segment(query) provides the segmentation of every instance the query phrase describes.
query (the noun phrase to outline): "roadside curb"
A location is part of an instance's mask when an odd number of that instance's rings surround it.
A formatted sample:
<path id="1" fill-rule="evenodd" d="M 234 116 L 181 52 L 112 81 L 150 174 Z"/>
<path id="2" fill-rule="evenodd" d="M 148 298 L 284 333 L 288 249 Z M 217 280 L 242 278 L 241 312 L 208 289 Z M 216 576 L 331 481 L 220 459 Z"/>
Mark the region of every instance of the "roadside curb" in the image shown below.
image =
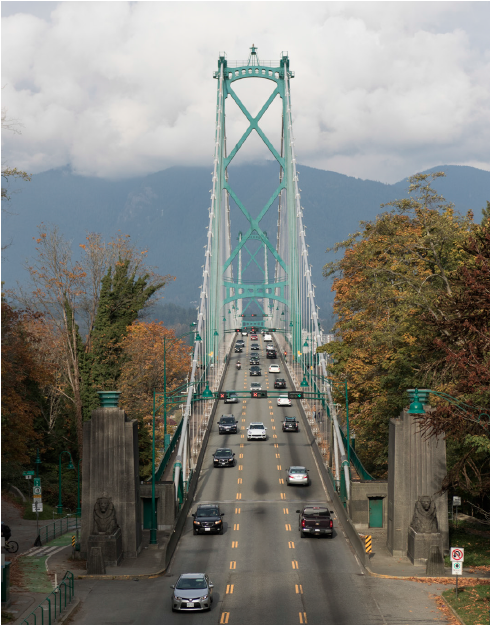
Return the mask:
<path id="1" fill-rule="evenodd" d="M 449 583 L 455 580 L 455 578 L 451 576 L 432 577 L 420 576 L 400 576 L 383 574 L 375 573 L 369 568 L 365 566 L 365 569 L 371 576 L 381 578 L 389 579 L 393 579 L 423 581 L 434 583 L 444 583 L 440 581 L 443 579 L 448 580 Z M 490 582 L 489 578 L 476 578 L 472 577 L 462 576 L 462 578 L 475 580 L 477 582 L 489 583 Z"/>
<path id="2" fill-rule="evenodd" d="M 442 594 L 441 597 L 441 598 L 444 603 L 449 610 L 451 611 L 453 615 L 458 621 L 461 625 L 465 625 L 465 624 L 456 612 L 450 605 L 443 596 Z"/>
<path id="3" fill-rule="evenodd" d="M 128 581 L 143 579 L 149 579 L 156 578 L 161 576 L 165 573 L 167 569 L 165 568 L 153 573 L 132 574 L 122 575 L 78 575 L 75 579 L 82 580 L 86 579 L 101 580 L 130 580 Z"/>
<path id="4" fill-rule="evenodd" d="M 72 613 L 79 604 L 80 606 L 81 600 L 77 598 L 74 598 L 73 602 L 69 606 L 66 611 L 61 614 L 56 621 L 56 623 L 63 623 Z"/>

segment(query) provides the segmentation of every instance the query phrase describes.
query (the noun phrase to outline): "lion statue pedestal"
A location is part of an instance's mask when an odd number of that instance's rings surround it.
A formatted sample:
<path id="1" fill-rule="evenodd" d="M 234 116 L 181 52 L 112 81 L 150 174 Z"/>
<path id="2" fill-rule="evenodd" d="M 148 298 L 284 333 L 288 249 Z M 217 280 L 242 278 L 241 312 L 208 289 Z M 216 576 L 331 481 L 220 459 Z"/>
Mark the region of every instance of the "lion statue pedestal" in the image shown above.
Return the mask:
<path id="1" fill-rule="evenodd" d="M 430 496 L 421 496 L 415 504 L 413 519 L 408 529 L 408 546 L 407 555 L 413 564 L 427 564 L 430 554 L 431 547 L 438 547 L 441 554 L 443 553 L 442 534 L 438 530 L 438 526 L 435 503 Z"/>
<path id="2" fill-rule="evenodd" d="M 110 499 L 104 495 L 98 498 L 94 506 L 93 517 L 93 529 L 88 538 L 88 574 L 97 574 L 105 572 L 98 569 L 105 569 L 105 566 L 119 566 L 123 556 L 122 533 L 117 521 L 114 505 Z M 100 556 L 92 558 L 90 554 L 99 554 L 98 551 L 91 551 L 100 549 L 102 556 L 102 562 L 100 562 Z M 91 561 L 97 570 L 89 570 Z"/>

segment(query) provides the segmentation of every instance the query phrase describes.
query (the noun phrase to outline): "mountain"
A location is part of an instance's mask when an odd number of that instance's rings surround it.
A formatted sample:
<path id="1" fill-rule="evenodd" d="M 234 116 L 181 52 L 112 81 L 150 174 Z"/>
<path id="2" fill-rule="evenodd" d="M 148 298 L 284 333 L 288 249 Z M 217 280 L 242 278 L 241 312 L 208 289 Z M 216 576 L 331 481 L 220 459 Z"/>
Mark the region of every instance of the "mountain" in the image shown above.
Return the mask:
<path id="1" fill-rule="evenodd" d="M 204 261 L 211 182 L 211 167 L 173 167 L 144 177 L 113 181 L 75 175 L 65 167 L 34 175 L 29 183 L 19 182 L 2 220 L 2 246 L 10 244 L 2 253 L 2 278 L 6 288 L 15 289 L 16 282 L 24 283 L 27 274 L 23 266 L 35 252 L 36 226 L 41 223 L 56 224 L 76 251 L 88 232 L 98 232 L 108 238 L 118 233 L 130 234 L 133 242 L 148 251 L 149 264 L 157 267 L 160 273 L 173 275 L 177 279 L 166 287 L 164 301 L 188 308 L 197 305 Z M 317 285 L 316 298 L 327 331 L 333 299 L 331 284 L 322 277 L 322 267 L 335 256 L 324 251 L 357 230 L 361 220 L 371 220 L 382 211 L 380 204 L 407 196 L 407 179 L 391 185 L 298 165 L 302 201 L 313 281 Z M 445 171 L 446 177 L 435 180 L 434 187 L 463 214 L 471 209 L 478 221 L 489 197 L 489 172 L 466 166 L 440 166 L 427 171 Z M 251 214 L 256 215 L 273 193 L 278 183 L 278 167 L 273 161 L 229 167 L 230 183 Z M 277 211 L 272 208 L 262 224 L 272 242 L 276 241 Z M 233 241 L 239 230 L 245 231 L 248 222 L 237 210 L 232 210 Z"/>

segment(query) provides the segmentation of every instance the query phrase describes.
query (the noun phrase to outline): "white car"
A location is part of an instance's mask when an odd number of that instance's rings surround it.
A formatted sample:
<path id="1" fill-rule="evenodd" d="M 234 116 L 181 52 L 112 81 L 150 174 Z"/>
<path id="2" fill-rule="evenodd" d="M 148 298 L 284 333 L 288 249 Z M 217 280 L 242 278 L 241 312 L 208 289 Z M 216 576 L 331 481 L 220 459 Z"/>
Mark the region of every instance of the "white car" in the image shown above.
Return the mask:
<path id="1" fill-rule="evenodd" d="M 269 370 L 270 373 L 280 373 L 280 369 L 279 365 L 273 364 L 274 365 L 270 365 Z"/>
<path id="2" fill-rule="evenodd" d="M 289 399 L 287 394 L 285 394 L 279 396 L 277 402 L 277 406 L 284 406 L 291 407 L 293 402 Z"/>
<path id="3" fill-rule="evenodd" d="M 265 334 L 264 337 L 264 342 L 272 342 L 273 339 L 272 338 L 270 334 Z"/>
<path id="4" fill-rule="evenodd" d="M 250 423 L 247 432 L 247 440 L 266 440 L 267 436 L 266 433 L 266 429 L 263 423 L 257 422 L 255 423 Z"/>
<path id="5" fill-rule="evenodd" d="M 251 383 L 250 387 L 250 391 L 253 391 L 262 390 L 262 387 L 260 383 Z"/>

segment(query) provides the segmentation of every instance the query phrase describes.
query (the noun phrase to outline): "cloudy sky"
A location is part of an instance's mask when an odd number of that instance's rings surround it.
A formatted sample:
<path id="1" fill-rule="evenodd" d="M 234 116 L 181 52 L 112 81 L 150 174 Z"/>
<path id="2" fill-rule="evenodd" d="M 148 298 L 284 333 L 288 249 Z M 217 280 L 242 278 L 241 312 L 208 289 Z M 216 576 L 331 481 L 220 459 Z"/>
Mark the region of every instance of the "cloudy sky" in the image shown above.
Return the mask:
<path id="1" fill-rule="evenodd" d="M 2 132 L 2 160 L 33 174 L 68 164 L 79 174 L 115 178 L 143 175 L 175 165 L 207 165 L 212 163 L 217 82 L 212 77 L 220 50 L 231 60 L 247 59 L 250 45 L 256 44 L 260 60 L 279 60 L 281 51 L 288 51 L 295 77 L 292 81 L 292 105 L 298 163 L 362 178 L 393 182 L 430 167 L 445 164 L 463 164 L 489 170 L 489 2 L 25 2 L 2 2 L 2 105 L 8 117 L 21 123 L 21 133 Z M 240 95 L 255 114 L 271 90 L 269 81 L 248 81 L 236 84 Z M 227 112 L 228 149 L 247 126 L 232 104 Z M 244 158 L 259 159 L 269 156 L 259 139 L 251 140 Z M 275 108 L 264 120 L 264 130 L 277 138 L 280 121 Z"/>

